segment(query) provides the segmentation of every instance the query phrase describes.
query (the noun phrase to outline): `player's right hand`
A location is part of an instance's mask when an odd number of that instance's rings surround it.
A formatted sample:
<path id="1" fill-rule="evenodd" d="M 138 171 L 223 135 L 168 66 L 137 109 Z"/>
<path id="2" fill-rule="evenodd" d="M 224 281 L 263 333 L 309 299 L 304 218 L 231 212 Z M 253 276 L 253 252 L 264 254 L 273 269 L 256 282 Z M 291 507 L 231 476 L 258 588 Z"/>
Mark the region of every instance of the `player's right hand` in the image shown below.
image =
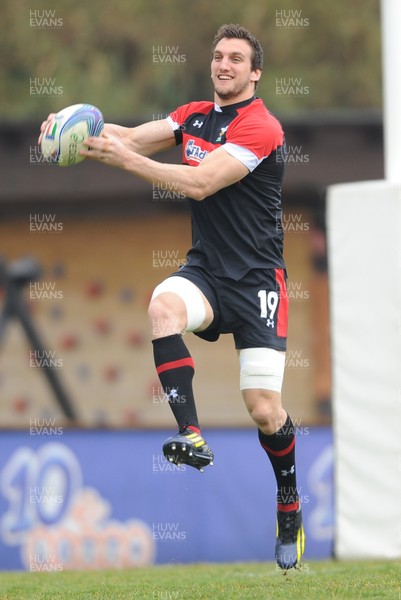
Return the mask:
<path id="1" fill-rule="evenodd" d="M 38 144 L 40 144 L 42 139 L 43 134 L 46 128 L 51 121 L 55 115 L 57 113 L 50 113 L 47 118 L 46 121 L 43 121 L 40 128 L 40 132 L 41 132 L 38 139 Z"/>

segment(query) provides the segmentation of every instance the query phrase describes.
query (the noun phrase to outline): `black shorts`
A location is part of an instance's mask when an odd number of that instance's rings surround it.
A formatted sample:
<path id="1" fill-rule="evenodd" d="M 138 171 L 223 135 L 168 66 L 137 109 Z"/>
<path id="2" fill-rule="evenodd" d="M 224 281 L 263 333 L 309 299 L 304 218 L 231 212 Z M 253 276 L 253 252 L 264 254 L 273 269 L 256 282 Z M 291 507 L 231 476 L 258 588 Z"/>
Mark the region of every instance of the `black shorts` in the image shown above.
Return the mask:
<path id="1" fill-rule="evenodd" d="M 270 348 L 282 351 L 286 350 L 288 318 L 288 297 L 286 287 L 286 269 L 255 269 L 248 272 L 241 280 L 237 281 L 228 278 L 217 277 L 199 267 L 184 265 L 181 269 L 171 275 L 186 278 L 196 285 L 203 293 L 209 302 L 214 312 L 214 320 L 206 330 L 194 333 L 198 336 L 208 341 L 216 341 L 221 334 L 232 333 L 234 337 L 236 349 L 260 347 Z"/>

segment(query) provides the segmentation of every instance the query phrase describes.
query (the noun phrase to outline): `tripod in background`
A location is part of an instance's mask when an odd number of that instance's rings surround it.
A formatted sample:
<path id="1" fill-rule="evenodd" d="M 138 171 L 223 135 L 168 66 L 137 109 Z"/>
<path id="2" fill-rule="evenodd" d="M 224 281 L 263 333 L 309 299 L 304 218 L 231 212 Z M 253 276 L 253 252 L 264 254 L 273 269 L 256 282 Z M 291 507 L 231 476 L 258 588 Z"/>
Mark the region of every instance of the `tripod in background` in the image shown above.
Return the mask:
<path id="1" fill-rule="evenodd" d="M 28 312 L 22 289 L 31 282 L 41 278 L 41 269 L 39 263 L 32 258 L 25 258 L 17 260 L 7 265 L 4 259 L 0 257 L 0 286 L 4 291 L 4 304 L 0 316 L 0 349 L 2 348 L 8 319 L 13 318 L 19 320 L 23 328 L 32 348 L 40 356 L 45 356 L 45 348 Z M 56 372 L 46 362 L 39 366 L 46 377 L 65 416 L 70 420 L 75 420 L 76 414 Z"/>

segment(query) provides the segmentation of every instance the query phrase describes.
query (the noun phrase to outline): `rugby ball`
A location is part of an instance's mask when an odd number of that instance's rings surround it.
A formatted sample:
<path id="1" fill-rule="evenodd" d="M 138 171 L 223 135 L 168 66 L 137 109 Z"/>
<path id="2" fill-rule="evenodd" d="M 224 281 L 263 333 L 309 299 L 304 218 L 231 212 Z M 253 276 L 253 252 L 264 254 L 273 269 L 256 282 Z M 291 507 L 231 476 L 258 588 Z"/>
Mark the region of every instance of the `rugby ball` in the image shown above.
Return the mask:
<path id="1" fill-rule="evenodd" d="M 99 136 L 104 126 L 104 122 L 102 114 L 100 110 L 94 106 L 89 104 L 76 104 L 67 107 L 58 112 L 49 123 L 43 134 L 41 142 L 41 151 L 43 155 L 49 163 L 53 163 L 63 167 L 74 165 L 84 160 L 86 158 L 80 155 L 80 150 L 86 149 L 82 142 L 90 136 Z"/>

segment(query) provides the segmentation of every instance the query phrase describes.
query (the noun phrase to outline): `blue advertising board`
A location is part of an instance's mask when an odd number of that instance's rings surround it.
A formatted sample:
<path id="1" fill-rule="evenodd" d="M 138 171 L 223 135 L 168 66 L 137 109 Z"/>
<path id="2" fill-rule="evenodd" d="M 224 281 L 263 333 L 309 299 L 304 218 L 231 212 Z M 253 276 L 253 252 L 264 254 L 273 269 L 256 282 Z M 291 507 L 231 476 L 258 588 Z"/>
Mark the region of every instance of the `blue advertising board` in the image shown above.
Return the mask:
<path id="1" fill-rule="evenodd" d="M 0 569 L 22 569 L 34 571 L 54 571 L 71 569 L 118 568 L 160 563 L 252 561 L 274 561 L 275 515 L 275 480 L 267 457 L 259 445 L 255 429 L 204 430 L 204 434 L 215 453 L 215 465 L 201 473 L 189 467 L 172 465 L 162 456 L 161 445 L 171 431 L 150 431 L 66 430 L 37 419 L 27 431 L 2 431 L 0 438 Z M 333 542 L 333 457 L 331 429 L 327 428 L 305 428 L 297 434 L 298 492 L 302 501 L 307 543 L 305 560 L 331 557 Z"/>

